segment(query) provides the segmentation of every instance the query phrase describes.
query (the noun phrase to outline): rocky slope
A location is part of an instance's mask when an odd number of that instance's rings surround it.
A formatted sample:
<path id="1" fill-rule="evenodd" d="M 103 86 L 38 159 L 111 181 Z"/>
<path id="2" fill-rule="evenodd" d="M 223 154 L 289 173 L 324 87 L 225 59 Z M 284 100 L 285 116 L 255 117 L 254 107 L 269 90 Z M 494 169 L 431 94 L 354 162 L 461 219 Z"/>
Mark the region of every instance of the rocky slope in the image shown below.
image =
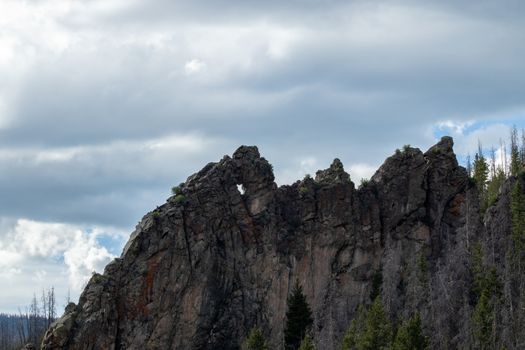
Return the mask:
<path id="1" fill-rule="evenodd" d="M 342 338 L 359 304 L 369 304 L 373 276 L 382 273 L 381 298 L 392 320 L 410 316 L 416 310 L 420 312 L 432 349 L 463 349 L 473 346 L 471 317 L 474 308 L 471 248 L 481 242 L 485 264 L 494 264 L 505 283 L 504 290 L 509 299 L 498 307 L 493 331 L 498 334 L 498 347 L 506 345 L 508 349 L 520 348 L 520 331 L 512 327 L 516 319 L 508 312 L 521 299 L 513 283 L 513 272 L 508 265 L 508 252 L 510 244 L 509 183 L 504 186 L 498 200 L 483 219 L 479 212 L 477 191 L 469 182 L 465 169 L 459 166 L 452 149 L 453 139 L 445 137 L 425 153 L 409 147 L 388 158 L 369 182 L 356 189 L 337 158 L 329 168 L 290 186 L 276 187 L 271 166 L 254 147 L 241 146 L 232 156 L 207 165 L 183 184 L 181 193 L 145 216 L 131 236 L 121 256 L 106 267 L 103 275 L 94 275 L 81 295 L 78 305 L 69 304 L 63 317 L 50 328 L 41 346 L 45 349 L 235 349 L 253 326 L 258 325 L 269 340 L 271 349 L 281 349 L 287 297 L 296 279 L 302 284 L 314 314 L 313 335 L 318 349 L 339 349 Z M 239 184 L 245 189 L 243 195 L 238 189 Z"/>

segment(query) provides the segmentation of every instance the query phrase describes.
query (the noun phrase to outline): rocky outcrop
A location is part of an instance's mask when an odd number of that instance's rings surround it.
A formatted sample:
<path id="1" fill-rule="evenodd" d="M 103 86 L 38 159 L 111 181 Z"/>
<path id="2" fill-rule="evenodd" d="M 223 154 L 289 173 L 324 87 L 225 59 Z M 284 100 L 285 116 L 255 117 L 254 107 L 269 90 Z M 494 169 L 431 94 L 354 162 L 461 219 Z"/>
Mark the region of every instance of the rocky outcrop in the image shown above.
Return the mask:
<path id="1" fill-rule="evenodd" d="M 104 274 L 92 276 L 77 305 L 69 304 L 65 314 L 47 331 L 42 349 L 239 349 L 239 344 L 253 326 L 258 325 L 269 340 L 271 349 L 281 349 L 287 297 L 296 279 L 302 284 L 314 315 L 313 335 L 318 349 L 338 349 L 345 331 L 360 304 L 369 304 L 374 274 L 382 273 L 381 297 L 391 320 L 397 320 L 419 310 L 433 349 L 470 348 L 472 344 L 471 318 L 473 309 L 470 248 L 476 241 L 501 253 L 509 246 L 510 226 L 506 189 L 483 220 L 479 213 L 477 191 L 469 183 L 466 171 L 457 163 L 451 138 L 445 137 L 425 153 L 408 147 L 388 158 L 372 178 L 357 190 L 337 158 L 328 169 L 317 172 L 315 180 L 308 177 L 289 186 L 276 187 L 271 166 L 254 147 L 241 146 L 231 157 L 225 156 L 219 163 L 211 163 L 187 179 L 176 196 L 145 216 L 131 236 L 121 256 L 106 267 Z M 514 330 L 507 330 L 500 341 L 510 349 L 515 348 Z M 506 255 L 495 253 L 493 261 L 504 274 Z"/>

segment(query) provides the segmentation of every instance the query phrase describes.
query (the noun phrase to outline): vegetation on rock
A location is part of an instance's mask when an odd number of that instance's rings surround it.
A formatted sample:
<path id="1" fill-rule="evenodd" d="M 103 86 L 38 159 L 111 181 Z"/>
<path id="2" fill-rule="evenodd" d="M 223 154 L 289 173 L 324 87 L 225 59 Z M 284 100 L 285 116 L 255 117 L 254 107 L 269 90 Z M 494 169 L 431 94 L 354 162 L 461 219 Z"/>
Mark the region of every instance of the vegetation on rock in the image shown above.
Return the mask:
<path id="1" fill-rule="evenodd" d="M 393 343 L 392 350 L 424 350 L 428 349 L 429 345 L 429 341 L 427 336 L 423 335 L 421 320 L 419 313 L 417 313 L 410 318 L 402 323 L 396 333 L 395 339 Z"/>
<path id="2" fill-rule="evenodd" d="M 286 314 L 286 324 L 284 332 L 285 348 L 287 350 L 297 350 L 300 346 L 303 339 L 304 339 L 313 323 L 312 314 L 301 286 L 297 279 L 291 294 L 288 299 L 287 304 L 288 308 Z"/>
<path id="3" fill-rule="evenodd" d="M 303 339 L 299 348 L 299 350 L 315 350 L 315 345 L 314 347 L 313 339 L 308 335 L 306 335 Z"/>
<path id="4" fill-rule="evenodd" d="M 258 327 L 253 327 L 255 328 L 252 328 L 247 338 L 243 344 L 241 348 L 243 349 L 241 350 L 268 350 L 268 348 L 265 340 L 261 331 Z"/>

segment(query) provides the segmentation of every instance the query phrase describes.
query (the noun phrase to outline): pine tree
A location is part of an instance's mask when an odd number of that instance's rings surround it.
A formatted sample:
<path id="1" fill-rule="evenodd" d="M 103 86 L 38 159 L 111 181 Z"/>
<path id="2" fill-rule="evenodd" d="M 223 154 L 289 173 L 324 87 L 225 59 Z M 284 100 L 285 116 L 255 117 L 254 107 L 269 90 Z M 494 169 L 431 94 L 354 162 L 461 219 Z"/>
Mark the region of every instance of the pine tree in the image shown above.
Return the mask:
<path id="1" fill-rule="evenodd" d="M 476 349 L 493 349 L 497 341 L 497 335 L 494 331 L 493 326 L 495 323 L 495 309 L 500 302 L 503 288 L 495 266 L 487 266 L 483 264 L 483 251 L 480 243 L 476 243 L 473 247 L 472 257 L 472 271 L 474 279 L 473 291 L 477 298 L 476 305 L 472 317 L 473 333 L 476 344 Z"/>
<path id="2" fill-rule="evenodd" d="M 487 207 L 486 187 L 488 178 L 489 168 L 485 158 L 483 154 L 481 143 L 478 143 L 478 151 L 475 155 L 473 167 L 473 177 L 480 194 L 480 205 L 483 213 Z"/>
<path id="3" fill-rule="evenodd" d="M 302 341 L 300 346 L 299 350 L 315 350 L 315 347 L 312 338 L 308 335 L 306 335 Z"/>
<path id="4" fill-rule="evenodd" d="M 473 245 L 471 258 L 472 262 L 472 272 L 474 279 L 473 291 L 479 299 L 479 297 L 484 287 L 484 275 L 483 256 L 482 245 L 478 242 Z"/>
<path id="5" fill-rule="evenodd" d="M 520 173 L 521 169 L 519 149 L 518 140 L 518 133 L 515 125 L 511 130 L 511 157 L 510 172 L 512 176 L 516 176 Z"/>
<path id="6" fill-rule="evenodd" d="M 256 327 L 255 327 L 253 328 L 252 328 L 247 338 L 243 344 L 242 346 L 242 350 L 267 350 L 268 348 L 265 340 L 260 329 Z"/>
<path id="7" fill-rule="evenodd" d="M 361 344 L 365 328 L 365 324 L 367 316 L 367 313 L 365 309 L 362 305 L 359 305 L 356 313 L 343 339 L 342 346 L 342 350 L 352 350 L 357 348 L 357 344 Z"/>
<path id="8" fill-rule="evenodd" d="M 342 350 L 385 350 L 390 349 L 392 337 L 392 326 L 383 309 L 381 298 L 377 297 L 372 304 L 367 312 L 360 306 L 350 326 L 343 339 Z"/>
<path id="9" fill-rule="evenodd" d="M 521 134 L 521 139 L 520 154 L 520 158 L 521 166 L 522 170 L 525 170 L 525 128 L 523 128 Z"/>
<path id="10" fill-rule="evenodd" d="M 498 167 L 495 171 L 494 175 L 488 183 L 487 188 L 487 205 L 489 206 L 495 203 L 499 194 L 500 187 L 502 186 L 505 181 L 506 178 L 502 168 Z"/>
<path id="11" fill-rule="evenodd" d="M 522 187 L 519 181 L 514 184 L 511 193 L 511 203 L 512 235 L 514 243 L 515 248 L 518 254 L 516 255 L 521 255 L 525 250 L 525 195 L 523 191 Z"/>
<path id="12" fill-rule="evenodd" d="M 377 297 L 371 306 L 366 319 L 366 328 L 361 342 L 357 344 L 357 349 L 368 350 L 377 350 L 386 349 L 390 346 L 392 335 L 392 327 L 383 309 L 382 305 L 381 298 Z"/>
<path id="13" fill-rule="evenodd" d="M 313 323 L 312 314 L 301 286 L 297 280 L 292 292 L 287 301 L 288 307 L 286 314 L 286 324 L 284 332 L 285 342 L 285 350 L 297 350 L 308 331 Z"/>
<path id="14" fill-rule="evenodd" d="M 492 322 L 493 312 L 488 295 L 488 291 L 484 290 L 481 295 L 473 313 L 474 335 L 477 345 L 480 350 L 490 349 L 492 330 Z"/>
<path id="15" fill-rule="evenodd" d="M 428 349 L 429 344 L 428 337 L 424 336 L 422 331 L 421 320 L 419 314 L 416 314 L 407 321 L 403 322 L 396 335 L 392 350 L 424 350 Z"/>

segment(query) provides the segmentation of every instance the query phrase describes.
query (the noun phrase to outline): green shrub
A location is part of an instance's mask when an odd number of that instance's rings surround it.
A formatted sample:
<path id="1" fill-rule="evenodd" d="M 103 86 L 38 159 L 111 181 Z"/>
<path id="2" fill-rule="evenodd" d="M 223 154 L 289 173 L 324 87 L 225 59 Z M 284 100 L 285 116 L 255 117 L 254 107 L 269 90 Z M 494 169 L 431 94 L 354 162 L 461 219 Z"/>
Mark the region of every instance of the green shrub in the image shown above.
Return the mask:
<path id="1" fill-rule="evenodd" d="M 365 178 L 362 178 L 360 181 L 360 186 L 364 188 L 365 187 L 366 187 L 370 184 L 370 180 Z"/>
<path id="2" fill-rule="evenodd" d="M 91 282 L 94 283 L 98 284 L 104 282 L 106 278 L 106 277 L 94 271 L 92 273 Z"/>
<path id="3" fill-rule="evenodd" d="M 241 348 L 243 350 L 267 350 L 268 348 L 266 342 L 260 329 L 256 327 L 253 327 L 248 336 L 244 342 Z"/>
<path id="4" fill-rule="evenodd" d="M 315 347 L 312 338 L 308 335 L 306 335 L 302 341 L 300 346 L 299 349 L 300 350 L 315 350 Z"/>
<path id="5" fill-rule="evenodd" d="M 186 196 L 185 196 L 181 194 L 177 195 L 176 195 L 174 199 L 175 203 L 185 203 L 187 199 Z"/>
<path id="6" fill-rule="evenodd" d="M 184 183 L 181 183 L 177 186 L 175 186 L 171 188 L 171 191 L 172 195 L 178 195 L 182 194 L 182 189 L 184 185 Z"/>
<path id="7" fill-rule="evenodd" d="M 422 330 L 421 320 L 419 314 L 412 316 L 408 321 L 404 321 L 401 326 L 398 330 L 392 348 L 394 350 L 424 350 L 428 349 L 429 343 L 428 337 L 424 336 Z"/>
<path id="8" fill-rule="evenodd" d="M 309 188 L 307 186 L 303 185 L 302 185 L 300 186 L 299 186 L 298 190 L 301 195 L 307 194 L 309 192 Z"/>

